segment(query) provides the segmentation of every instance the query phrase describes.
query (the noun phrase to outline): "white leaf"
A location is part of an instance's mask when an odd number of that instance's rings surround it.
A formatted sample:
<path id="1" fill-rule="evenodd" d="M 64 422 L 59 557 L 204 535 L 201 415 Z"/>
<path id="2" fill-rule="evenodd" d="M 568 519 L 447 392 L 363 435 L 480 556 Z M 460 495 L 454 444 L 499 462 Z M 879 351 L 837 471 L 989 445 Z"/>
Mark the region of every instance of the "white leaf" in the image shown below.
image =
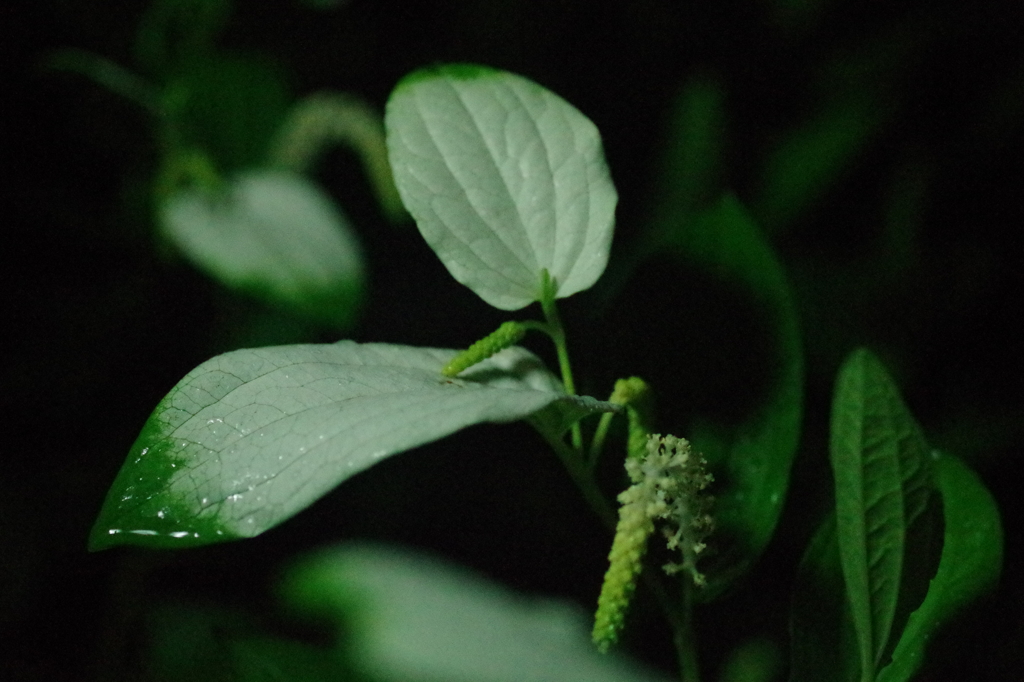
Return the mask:
<path id="1" fill-rule="evenodd" d="M 388 102 L 385 120 L 390 161 L 401 197 L 423 235 L 454 277 L 490 304 L 504 310 L 520 309 L 541 297 L 541 271 L 545 268 L 557 284 L 557 297 L 564 297 L 591 287 L 605 269 L 611 244 L 617 195 L 604 159 L 600 136 L 594 124 L 570 104 L 543 87 L 515 74 L 474 66 L 454 65 L 416 71 L 399 83 Z"/>
<path id="2" fill-rule="evenodd" d="M 297 345 L 234 351 L 209 360 L 190 372 L 157 406 L 132 449 L 107 498 L 90 540 L 93 548 L 122 543 L 168 546 L 200 544 L 256 535 L 294 515 L 351 476 L 389 456 L 445 436 L 474 423 L 521 420 L 556 401 L 579 401 L 565 394 L 557 378 L 529 351 L 513 346 L 449 380 L 440 371 L 457 351 L 345 341 L 329 345 Z"/>
<path id="3" fill-rule="evenodd" d="M 300 175 L 281 170 L 264 169 L 248 171 L 231 180 L 223 192 L 211 193 L 196 189 L 183 190 L 173 195 L 161 205 L 160 218 L 165 234 L 199 267 L 228 285 L 341 326 L 350 320 L 362 289 L 364 276 L 361 248 L 347 220 L 317 186 Z"/>

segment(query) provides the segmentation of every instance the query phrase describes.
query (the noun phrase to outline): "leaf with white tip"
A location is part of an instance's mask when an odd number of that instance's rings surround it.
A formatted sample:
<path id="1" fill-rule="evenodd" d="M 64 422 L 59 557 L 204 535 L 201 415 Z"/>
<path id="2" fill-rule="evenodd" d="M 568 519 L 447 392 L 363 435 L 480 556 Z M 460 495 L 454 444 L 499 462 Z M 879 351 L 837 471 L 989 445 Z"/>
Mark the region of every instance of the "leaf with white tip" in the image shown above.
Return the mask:
<path id="1" fill-rule="evenodd" d="M 348 478 L 387 457 L 443 437 L 472 424 L 521 420 L 556 402 L 579 400 L 565 394 L 557 378 L 533 354 L 517 346 L 505 350 L 453 378 L 442 377 L 441 370 L 457 351 L 344 341 L 328 345 L 298 345 L 240 350 L 217 356 L 193 370 L 162 400 L 148 420 L 108 494 L 89 541 L 94 550 L 121 543 L 174 548 L 255 536 L 296 514 Z"/>
<path id="2" fill-rule="evenodd" d="M 541 271 L 546 269 L 557 285 L 556 297 L 565 297 L 591 287 L 605 269 L 611 244 L 617 195 L 604 159 L 600 136 L 593 123 L 569 103 L 536 83 L 515 74 L 471 65 L 449 65 L 415 71 L 396 86 L 386 108 L 385 123 L 390 161 L 400 195 L 424 237 L 455 279 L 469 287 L 492 306 L 513 311 L 541 299 Z"/>

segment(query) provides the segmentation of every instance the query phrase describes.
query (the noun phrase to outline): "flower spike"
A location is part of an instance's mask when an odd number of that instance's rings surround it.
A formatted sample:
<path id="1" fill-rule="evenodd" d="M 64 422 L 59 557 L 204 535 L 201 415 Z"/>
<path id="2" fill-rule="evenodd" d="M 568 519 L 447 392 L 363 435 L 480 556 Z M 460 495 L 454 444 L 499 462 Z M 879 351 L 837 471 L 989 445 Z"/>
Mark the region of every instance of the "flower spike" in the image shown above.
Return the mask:
<path id="1" fill-rule="evenodd" d="M 687 571 L 696 585 L 703 586 L 705 578 L 696 568 L 697 557 L 705 547 L 704 541 L 713 528 L 713 520 L 709 513 L 712 498 L 703 492 L 714 478 L 706 470 L 706 460 L 699 454 L 693 453 L 687 440 L 673 436 L 652 434 L 647 439 L 645 455 L 641 458 L 628 457 L 624 466 L 633 484 L 617 498 L 620 503 L 619 520 L 609 559 L 609 565 L 599 598 L 592 637 L 600 652 L 606 652 L 617 640 L 624 624 L 625 613 L 634 590 L 636 579 L 641 570 L 648 537 L 653 533 L 655 520 L 665 521 L 668 549 L 678 549 L 682 555 L 681 563 L 664 566 L 667 573 Z"/>

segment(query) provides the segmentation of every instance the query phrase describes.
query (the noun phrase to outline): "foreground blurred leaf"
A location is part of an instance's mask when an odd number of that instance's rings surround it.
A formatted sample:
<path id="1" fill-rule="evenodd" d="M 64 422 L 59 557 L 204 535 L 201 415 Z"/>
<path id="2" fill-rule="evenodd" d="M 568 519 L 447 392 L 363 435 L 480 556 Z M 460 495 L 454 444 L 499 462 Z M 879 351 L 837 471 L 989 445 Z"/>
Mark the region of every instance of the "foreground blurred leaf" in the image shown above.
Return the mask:
<path id="1" fill-rule="evenodd" d="M 517 595 L 464 569 L 422 555 L 387 547 L 357 545 L 327 550 L 301 561 L 285 578 L 283 589 L 286 600 L 296 607 L 335 622 L 345 637 L 340 643 L 351 662 L 375 679 L 415 682 L 460 681 L 487 682 L 599 682 L 654 681 L 666 679 L 618 656 L 598 654 L 590 642 L 588 615 L 565 603 Z"/>
<path id="2" fill-rule="evenodd" d="M 926 441 L 881 363 L 866 349 L 854 351 L 840 369 L 832 410 L 830 454 L 835 480 L 838 542 L 845 585 L 859 646 L 860 664 L 864 679 L 873 679 L 887 650 L 901 592 L 905 585 L 904 565 L 913 542 L 912 529 L 927 507 L 932 491 L 932 466 Z"/>
<path id="3" fill-rule="evenodd" d="M 328 680 L 356 679 L 332 649 L 262 634 L 258 621 L 243 612 L 217 606 L 185 603 L 176 600 L 151 610 L 147 618 L 147 679 L 157 682 L 322 682 Z"/>
<path id="4" fill-rule="evenodd" d="M 556 401 L 577 402 L 577 398 L 565 395 L 558 380 L 529 351 L 513 346 L 451 379 L 442 378 L 441 369 L 457 351 L 344 341 L 331 345 L 298 345 L 234 351 L 211 359 L 193 370 L 162 400 L 148 420 L 108 494 L 89 541 L 92 550 L 123 543 L 163 547 L 181 547 L 254 536 L 296 514 L 349 477 L 390 456 L 482 422 L 505 422 L 525 418 Z"/>
<path id="5" fill-rule="evenodd" d="M 519 309 L 541 298 L 541 272 L 545 268 L 557 285 L 558 298 L 590 288 L 605 270 L 611 243 L 617 195 L 604 159 L 600 136 L 593 123 L 569 103 L 536 83 L 515 74 L 472 65 L 449 65 L 417 71 L 402 79 L 388 101 L 385 117 L 388 149 L 396 186 L 424 237 L 454 277 L 494 307 L 506 310 Z"/>
<path id="6" fill-rule="evenodd" d="M 299 175 L 280 170 L 252 170 L 239 175 L 220 191 L 201 188 L 179 190 L 163 201 L 159 211 L 163 232 L 195 264 L 230 287 L 236 288 L 341 330 L 352 324 L 363 294 L 364 272 L 362 250 L 346 218 L 317 186 Z"/>
<path id="7" fill-rule="evenodd" d="M 716 206 L 698 214 L 666 236 L 667 245 L 726 280 L 738 282 L 767 314 L 775 334 L 776 375 L 766 403 L 729 434 L 714 435 L 711 429 L 695 431 L 691 439 L 696 449 L 704 453 L 716 472 L 715 507 L 717 555 L 704 560 L 709 583 L 701 598 L 713 598 L 753 564 L 772 536 L 786 496 L 791 464 L 799 442 L 803 394 L 803 358 L 796 308 L 786 277 L 768 241 L 736 199 L 727 194 Z"/>

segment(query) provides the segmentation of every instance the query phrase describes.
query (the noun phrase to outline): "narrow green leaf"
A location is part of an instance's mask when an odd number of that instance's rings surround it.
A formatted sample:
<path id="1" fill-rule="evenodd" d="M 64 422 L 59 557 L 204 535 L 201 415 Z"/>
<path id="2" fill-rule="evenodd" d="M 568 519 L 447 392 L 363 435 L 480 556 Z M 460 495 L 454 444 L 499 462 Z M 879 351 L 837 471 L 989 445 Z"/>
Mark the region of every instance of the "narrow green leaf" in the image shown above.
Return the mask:
<path id="1" fill-rule="evenodd" d="M 282 589 L 286 601 L 300 610 L 335 621 L 345 635 L 344 650 L 355 666 L 381 680 L 472 680 L 476 682 L 655 682 L 667 679 L 625 658 L 598 654 L 589 641 L 589 617 L 573 604 L 515 594 L 460 567 L 408 551 L 372 545 L 353 545 L 331 548 L 304 559 L 286 575 Z"/>
<path id="2" fill-rule="evenodd" d="M 724 92 L 720 84 L 705 76 L 698 76 L 689 80 L 674 98 L 659 173 L 651 235 L 656 242 L 671 237 L 673 233 L 683 229 L 698 211 L 715 203 L 721 192 L 720 180 L 725 131 Z"/>
<path id="3" fill-rule="evenodd" d="M 932 487 L 932 472 L 927 443 L 880 361 L 864 348 L 851 353 L 839 372 L 832 412 L 830 454 L 835 480 L 838 541 L 843 575 L 859 648 L 862 680 L 873 680 L 887 650 L 899 602 L 910 529 L 926 508 Z"/>
<path id="4" fill-rule="evenodd" d="M 165 200 L 159 209 L 163 232 L 196 265 L 225 284 L 334 327 L 345 328 L 353 322 L 362 296 L 365 280 L 362 249 L 347 219 L 317 186 L 301 176 L 284 170 L 252 170 L 235 177 L 220 193 L 197 188 L 180 190 Z"/>
<path id="5" fill-rule="evenodd" d="M 667 236 L 667 245 L 727 280 L 740 282 L 771 320 L 775 332 L 776 374 L 767 402 L 736 429 L 718 438 L 708 429 L 695 431 L 691 439 L 695 449 L 704 453 L 716 474 L 716 556 L 707 558 L 708 587 L 700 593 L 701 598 L 712 599 L 752 566 L 771 538 L 786 498 L 791 465 L 799 443 L 803 395 L 803 354 L 796 307 L 786 276 L 769 242 L 736 198 L 726 194 L 717 205 L 700 213 Z"/>
<path id="6" fill-rule="evenodd" d="M 836 181 L 841 172 L 864 147 L 879 125 L 878 116 L 859 108 L 836 108 L 822 112 L 818 117 L 787 133 L 779 144 L 766 159 L 762 173 L 762 188 L 756 204 L 756 213 L 771 233 L 778 231 L 814 205 Z"/>
<path id="7" fill-rule="evenodd" d="M 911 615 L 892 656 L 892 662 L 878 673 L 877 682 L 907 682 L 922 664 L 929 639 L 946 622 L 965 606 L 995 586 L 1001 572 L 1003 549 L 1003 529 L 998 509 L 992 496 L 975 473 L 957 458 L 943 455 L 935 463 L 937 483 L 941 493 L 945 519 L 945 537 L 938 570 L 920 607 Z"/>
<path id="8" fill-rule="evenodd" d="M 425 238 L 456 280 L 469 287 L 488 303 L 503 310 L 516 310 L 540 299 L 541 273 L 545 268 L 557 284 L 557 297 L 564 297 L 591 287 L 605 269 L 611 243 L 617 195 L 604 160 L 600 137 L 595 125 L 574 107 L 536 83 L 514 74 L 471 65 L 449 65 L 413 72 L 397 85 L 387 105 L 385 123 L 390 160 L 399 194 Z"/>
<path id="9" fill-rule="evenodd" d="M 454 378 L 441 377 L 441 369 L 457 351 L 344 341 L 330 345 L 298 345 L 234 351 L 209 360 L 190 372 L 159 404 L 147 422 L 109 492 L 89 540 L 92 550 L 125 543 L 161 547 L 183 547 L 254 536 L 296 514 L 346 479 L 389 456 L 443 437 L 472 424 L 522 419 L 557 401 L 574 401 L 536 356 L 519 347 L 509 348 Z"/>

